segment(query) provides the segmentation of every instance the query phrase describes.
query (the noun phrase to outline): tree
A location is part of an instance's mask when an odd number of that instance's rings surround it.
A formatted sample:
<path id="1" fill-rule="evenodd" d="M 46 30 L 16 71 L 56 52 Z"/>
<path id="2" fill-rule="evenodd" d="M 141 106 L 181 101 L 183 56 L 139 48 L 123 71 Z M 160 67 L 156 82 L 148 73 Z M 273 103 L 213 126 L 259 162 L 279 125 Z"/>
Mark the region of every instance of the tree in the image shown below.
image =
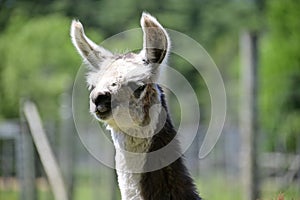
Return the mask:
<path id="1" fill-rule="evenodd" d="M 57 113 L 59 102 L 58 98 L 60 94 L 71 86 L 75 74 L 81 62 L 72 46 L 69 35 L 69 29 L 71 20 L 60 15 L 49 15 L 37 18 L 29 18 L 21 12 L 17 12 L 10 20 L 9 24 L 4 32 L 0 36 L 0 57 L 1 61 L 0 66 L 0 96 L 0 109 L 1 117 L 17 117 L 19 114 L 19 104 L 20 98 L 30 98 L 37 102 L 43 115 L 54 117 Z"/>
<path id="2" fill-rule="evenodd" d="M 262 123 L 264 130 L 268 133 L 267 146 L 268 150 L 286 150 L 296 152 L 300 139 L 300 79 L 300 33 L 300 28 L 299 13 L 300 5 L 298 1 L 294 0 L 290 0 L 284 1 L 276 0 L 268 2 L 266 11 L 267 21 L 267 30 L 262 41 L 261 52 L 262 59 L 260 74 L 262 87 L 260 91 L 260 103 L 262 118 Z"/>

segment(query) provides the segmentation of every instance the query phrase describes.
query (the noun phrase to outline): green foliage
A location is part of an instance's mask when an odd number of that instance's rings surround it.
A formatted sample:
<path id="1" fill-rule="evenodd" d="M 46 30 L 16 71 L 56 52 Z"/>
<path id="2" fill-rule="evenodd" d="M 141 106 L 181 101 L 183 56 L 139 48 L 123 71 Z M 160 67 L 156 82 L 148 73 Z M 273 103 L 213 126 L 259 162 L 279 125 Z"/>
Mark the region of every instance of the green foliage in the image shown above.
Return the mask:
<path id="1" fill-rule="evenodd" d="M 70 20 L 65 17 L 58 15 L 51 15 L 43 17 L 29 19 L 20 13 L 10 19 L 9 25 L 0 37 L 0 77 L 1 97 L 0 108 L 2 117 L 17 117 L 19 113 L 19 103 L 21 98 L 29 98 L 34 100 L 38 103 L 42 113 L 48 116 L 52 116 L 56 113 L 58 106 L 58 98 L 61 93 L 71 87 L 73 77 L 75 72 L 79 66 L 80 61 L 74 50 L 70 41 L 69 34 Z"/>
<path id="2" fill-rule="evenodd" d="M 299 13 L 300 5 L 297 1 L 291 0 L 284 1 L 277 0 L 267 3 L 267 17 L 268 30 L 262 39 L 261 50 L 261 60 L 260 79 L 261 83 L 260 94 L 260 102 L 262 118 L 262 123 L 263 127 L 269 134 L 268 138 L 269 150 L 273 150 L 278 147 L 282 148 L 286 148 L 291 151 L 297 151 L 296 147 L 296 143 L 300 141 L 300 91 L 299 87 L 300 83 L 300 28 Z"/>
<path id="3" fill-rule="evenodd" d="M 122 31 L 138 27 L 139 18 L 142 11 L 147 11 L 157 17 L 166 28 L 174 29 L 187 34 L 204 46 L 218 66 L 226 82 L 229 101 L 228 115 L 237 122 L 238 94 L 235 89 L 239 86 L 238 71 L 239 67 L 238 50 L 238 39 L 240 30 L 244 28 L 260 31 L 266 29 L 260 45 L 261 66 L 259 70 L 260 82 L 259 94 L 262 128 L 269 133 L 266 140 L 270 150 L 284 145 L 294 152 L 299 140 L 300 86 L 300 55 L 300 38 L 299 3 L 295 0 L 282 1 L 278 0 L 268 1 L 242 1 L 230 0 L 225 3 L 221 0 L 188 0 L 184 1 L 174 0 L 157 0 L 149 1 L 129 0 L 125 1 L 109 0 L 88 0 L 84 1 L 56 0 L 26 0 L 14 1 L 6 0 L 0 2 L 0 35 L 0 118 L 15 117 L 19 116 L 19 104 L 20 98 L 32 98 L 39 104 L 42 114 L 50 117 L 56 114 L 59 106 L 59 97 L 62 92 L 70 88 L 76 72 L 81 62 L 70 41 L 69 30 L 71 18 L 79 18 L 85 26 L 98 32 L 87 33 L 95 42 L 100 42 L 104 39 Z M 206 86 L 203 80 L 193 69 L 189 64 L 182 60 L 176 58 L 171 60 L 170 64 L 186 77 L 198 94 L 203 119 L 203 113 L 207 113 L 207 120 L 210 116 L 210 101 Z M 123 41 L 137 42 L 141 43 L 140 36 Z M 123 50 L 116 44 L 113 49 Z M 124 44 L 119 42 L 120 47 Z"/>
<path id="4" fill-rule="evenodd" d="M 185 32 L 194 37 L 211 49 L 221 45 L 223 40 L 217 39 L 234 28 L 229 24 L 240 24 L 232 22 L 240 12 L 249 15 L 249 10 L 245 12 L 248 4 L 242 4 L 231 1 L 226 4 L 226 8 L 223 12 L 220 0 L 214 2 L 189 0 L 185 2 L 174 0 L 161 1 L 157 0 L 147 2 L 135 0 L 123 1 L 108 0 L 98 1 L 91 0 L 74 2 L 69 0 L 55 1 L 33 1 L 25 0 L 11 3 L 11 9 L 5 9 L 9 14 L 5 18 L 6 27 L 0 37 L 0 56 L 2 61 L 0 65 L 1 75 L 1 103 L 0 108 L 2 117 L 18 117 L 19 104 L 19 97 L 31 98 L 38 102 L 42 112 L 52 115 L 58 106 L 58 98 L 61 92 L 67 89 L 70 85 L 80 60 L 70 42 L 68 33 L 70 21 L 67 17 L 80 19 L 87 27 L 97 30 L 98 34 L 107 37 L 130 28 L 137 28 L 141 11 L 147 11 L 159 18 L 165 27 Z M 178 66 L 183 74 L 186 74 L 197 91 L 206 91 L 206 87 L 202 79 L 195 75 L 192 68 L 175 59 L 174 66 Z M 217 17 L 210 15 L 210 9 L 221 8 L 216 10 Z M 209 100 L 203 101 L 203 96 L 199 101 L 209 105 Z M 97 42 L 102 42 L 92 35 L 87 34 Z M 225 10 L 230 9 L 235 10 L 229 14 Z M 48 14 L 55 12 L 60 14 Z M 205 108 L 210 106 L 201 105 Z"/>

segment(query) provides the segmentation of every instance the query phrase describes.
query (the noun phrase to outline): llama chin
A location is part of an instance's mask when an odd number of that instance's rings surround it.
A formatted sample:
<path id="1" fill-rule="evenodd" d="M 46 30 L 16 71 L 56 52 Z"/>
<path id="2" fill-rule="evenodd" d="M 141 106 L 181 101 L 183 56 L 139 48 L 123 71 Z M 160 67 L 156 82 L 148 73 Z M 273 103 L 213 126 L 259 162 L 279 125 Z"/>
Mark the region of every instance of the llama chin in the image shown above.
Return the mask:
<path id="1" fill-rule="evenodd" d="M 71 38 L 75 47 L 89 67 L 87 78 L 90 91 L 90 111 L 100 121 L 107 124 L 107 128 L 111 133 L 116 152 L 115 156 L 118 179 L 122 200 L 161 200 L 165 199 L 180 200 L 201 200 L 191 177 L 181 157 L 181 150 L 176 137 L 176 133 L 170 117 L 162 88 L 157 83 L 160 67 L 166 64 L 170 48 L 170 40 L 167 32 L 157 20 L 149 14 L 143 13 L 140 21 L 143 32 L 143 49 L 138 53 L 114 54 L 102 47 L 97 45 L 86 36 L 82 24 L 74 19 L 71 26 Z M 158 159 L 150 154 L 166 148 Z M 165 166 L 166 161 L 176 156 L 180 157 Z M 151 168 L 155 165 L 155 169 Z"/>

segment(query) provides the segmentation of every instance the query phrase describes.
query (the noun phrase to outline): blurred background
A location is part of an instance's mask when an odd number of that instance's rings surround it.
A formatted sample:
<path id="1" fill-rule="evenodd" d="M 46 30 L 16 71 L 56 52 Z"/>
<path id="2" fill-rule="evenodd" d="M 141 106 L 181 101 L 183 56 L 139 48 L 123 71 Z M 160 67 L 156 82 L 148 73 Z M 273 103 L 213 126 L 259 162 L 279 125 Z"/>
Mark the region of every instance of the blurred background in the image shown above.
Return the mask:
<path id="1" fill-rule="evenodd" d="M 210 119 L 210 98 L 206 85 L 201 76 L 185 60 L 171 56 L 170 65 L 180 71 L 190 82 L 197 93 L 201 111 L 201 124 L 198 135 L 189 149 L 185 154 L 186 160 L 202 197 L 209 200 L 220 199 L 281 199 L 300 199 L 300 12 L 300 1 L 296 0 L 227 0 L 164 0 L 141 1 L 135 0 L 118 1 L 114 0 L 0 0 L 0 199 L 7 200 L 54 200 L 54 195 L 36 147 L 33 141 L 23 109 L 23 102 L 29 99 L 36 103 L 51 147 L 57 160 L 66 186 L 69 199 L 120 199 L 113 170 L 103 165 L 92 157 L 80 142 L 74 126 L 71 109 L 71 99 L 73 82 L 77 71 L 82 62 L 70 41 L 69 31 L 72 18 L 79 19 L 85 25 L 86 33 L 90 38 L 99 43 L 110 36 L 129 29 L 139 27 L 139 21 L 142 11 L 146 11 L 157 17 L 163 26 L 186 34 L 202 45 L 213 59 L 221 72 L 225 85 L 227 96 L 227 116 L 223 132 L 213 151 L 203 159 L 198 159 L 198 152 Z M 176 122 L 180 115 L 175 103 L 169 97 L 171 110 Z"/>

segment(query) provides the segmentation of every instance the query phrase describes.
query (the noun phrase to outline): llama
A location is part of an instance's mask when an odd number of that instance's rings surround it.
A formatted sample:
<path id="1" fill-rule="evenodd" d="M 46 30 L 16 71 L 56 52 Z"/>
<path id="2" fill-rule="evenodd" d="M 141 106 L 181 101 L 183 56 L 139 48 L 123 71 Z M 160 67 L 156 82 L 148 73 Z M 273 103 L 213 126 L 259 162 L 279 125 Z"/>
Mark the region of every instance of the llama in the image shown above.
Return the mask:
<path id="1" fill-rule="evenodd" d="M 138 53 L 114 54 L 91 41 L 85 34 L 82 24 L 74 19 L 71 26 L 71 36 L 73 44 L 88 66 L 89 70 L 87 77 L 88 88 L 90 92 L 90 111 L 96 119 L 106 124 L 111 133 L 112 140 L 115 147 L 115 160 L 119 186 L 121 193 L 122 200 L 197 200 L 201 199 L 181 157 L 179 144 L 175 137 L 176 133 L 171 121 L 168 111 L 164 94 L 161 86 L 156 83 L 158 79 L 160 66 L 166 64 L 168 55 L 170 51 L 170 40 L 166 31 L 154 17 L 147 13 L 143 13 L 140 21 L 143 32 L 143 49 Z M 154 156 L 150 153 L 158 151 L 169 145 L 168 149 L 162 152 L 163 156 Z M 164 165 L 165 161 L 176 156 L 176 161 Z M 139 156 L 133 156 L 129 153 L 133 153 Z"/>

